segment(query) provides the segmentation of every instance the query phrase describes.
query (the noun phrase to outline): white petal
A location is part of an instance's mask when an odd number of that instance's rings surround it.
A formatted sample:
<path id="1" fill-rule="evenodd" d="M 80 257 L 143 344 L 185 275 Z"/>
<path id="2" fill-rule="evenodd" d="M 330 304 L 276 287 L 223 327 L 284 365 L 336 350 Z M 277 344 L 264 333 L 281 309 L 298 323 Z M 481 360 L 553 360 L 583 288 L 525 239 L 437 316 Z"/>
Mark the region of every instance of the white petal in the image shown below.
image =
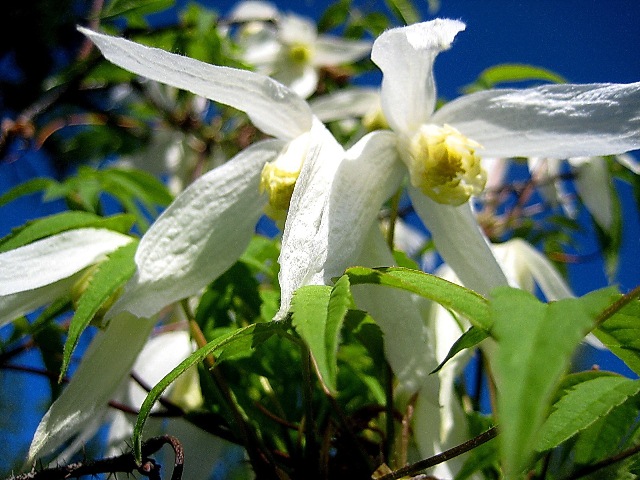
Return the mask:
<path id="1" fill-rule="evenodd" d="M 255 125 L 265 133 L 284 139 L 291 139 L 308 130 L 311 125 L 311 112 L 306 102 L 289 89 L 267 77 L 250 71 L 212 65 L 183 56 L 174 54 L 155 48 L 151 48 L 120 38 L 101 34 L 79 27 L 80 31 L 90 38 L 98 47 L 106 58 L 117 65 L 141 76 L 183 89 L 217 102 L 231 106 L 247 113 Z"/>
<path id="2" fill-rule="evenodd" d="M 244 22 L 260 20 L 265 21 L 272 20 L 278 17 L 279 13 L 277 8 L 270 2 L 251 0 L 239 2 L 228 15 L 228 20 L 231 22 Z"/>
<path id="3" fill-rule="evenodd" d="M 319 76 L 315 68 L 310 64 L 303 65 L 291 64 L 287 64 L 278 62 L 279 69 L 272 74 L 272 77 L 279 82 L 287 86 L 294 92 L 302 98 L 307 98 L 313 94 L 317 87 Z"/>
<path id="4" fill-rule="evenodd" d="M 54 283 L 68 277 L 90 265 L 102 256 L 109 253 L 130 242 L 132 237 L 105 229 L 86 228 L 67 231 L 39 240 L 27 245 L 0 254 L 0 295 L 7 295 L 30 290 Z"/>
<path id="5" fill-rule="evenodd" d="M 455 20 L 437 19 L 432 21 L 389 30 L 380 35 L 374 43 L 371 56 L 372 60 L 379 66 L 383 73 L 382 90 L 382 104 L 385 115 L 392 128 L 400 133 L 407 135 L 414 131 L 429 118 L 435 108 L 436 94 L 432 68 L 435 58 L 440 52 L 448 49 L 457 33 L 466 28 L 463 23 Z"/>
<path id="6" fill-rule="evenodd" d="M 69 290 L 83 274 L 79 273 L 70 277 L 42 287 L 13 294 L 0 296 L 0 326 L 12 321 L 21 316 L 31 312 L 42 306 L 46 305 L 66 294 Z"/>
<path id="7" fill-rule="evenodd" d="M 154 319 L 137 318 L 125 313 L 112 318 L 106 331 L 98 333 L 69 384 L 58 399 L 54 402 L 39 424 L 30 447 L 27 463 L 31 464 L 38 458 L 46 455 L 60 446 L 83 428 L 87 422 L 103 411 L 111 397 L 128 374 L 134 361 L 145 342 L 154 324 Z"/>
<path id="8" fill-rule="evenodd" d="M 358 88 L 357 87 L 342 90 L 329 94 L 317 97 L 309 102 L 312 110 L 317 117 L 323 122 L 327 122 L 355 117 L 362 117 L 379 106 L 380 100 L 380 93 L 378 88 Z"/>
<path id="9" fill-rule="evenodd" d="M 549 259 L 524 240 L 515 238 L 502 244 L 495 245 L 494 250 L 499 261 L 505 270 L 520 288 L 527 290 L 533 293 L 534 287 L 532 280 L 538 284 L 547 301 L 553 301 L 574 296 L 564 279 L 551 263 Z"/>
<path id="10" fill-rule="evenodd" d="M 621 154 L 616 156 L 616 159 L 619 163 L 627 168 L 637 175 L 640 175 L 640 163 L 632 155 L 628 154 Z"/>
<path id="11" fill-rule="evenodd" d="M 479 226 L 468 203 L 455 207 L 434 202 L 414 187 L 409 187 L 409 193 L 416 211 L 431 234 L 437 250 L 446 262 L 454 271 L 465 286 L 483 295 L 489 294 L 494 287 L 507 285 L 508 281 L 493 254 L 486 239 Z"/>
<path id="12" fill-rule="evenodd" d="M 333 66 L 351 63 L 363 58 L 368 55 L 372 47 L 372 43 L 368 41 L 348 40 L 336 37 L 325 35 L 320 35 L 315 44 L 316 49 L 313 63 L 317 66 Z"/>
<path id="13" fill-rule="evenodd" d="M 312 47 L 316 40 L 317 36 L 317 29 L 315 23 L 309 19 L 293 14 L 287 14 L 281 18 L 278 24 L 278 34 L 281 42 L 290 45 L 300 44 Z"/>
<path id="14" fill-rule="evenodd" d="M 605 159 L 601 157 L 595 157 L 587 158 L 582 157 L 569 159 L 569 163 L 573 166 L 577 168 L 577 176 L 574 183 L 581 199 L 598 224 L 605 230 L 609 230 L 613 221 L 613 211 L 611 185 L 611 180 Z"/>
<path id="15" fill-rule="evenodd" d="M 173 202 L 153 224 L 143 237 L 136 253 L 137 272 L 127 286 L 124 294 L 112 308 L 113 313 L 126 310 L 140 316 L 151 316 L 170 303 L 195 294 L 230 267 L 246 248 L 267 200 L 259 192 L 260 175 L 263 165 L 277 156 L 284 143 L 277 140 L 267 140 L 251 146 L 226 163 L 208 172 L 193 183 L 181 194 Z"/>
<path id="16" fill-rule="evenodd" d="M 397 394 L 405 401 L 414 393 L 426 386 L 425 398 L 437 410 L 438 401 L 439 381 L 437 375 L 428 375 L 437 365 L 434 349 L 435 340 L 421 314 L 415 297 L 403 291 L 372 285 L 359 285 L 351 287 L 357 306 L 370 313 L 383 332 L 385 354 L 398 380 Z M 359 257 L 354 259 L 354 263 L 370 267 L 391 266 L 395 264 L 377 224 L 373 224 L 366 235 L 366 242 Z"/>
<path id="17" fill-rule="evenodd" d="M 541 87 L 521 90 L 490 90 L 463 96 L 443 106 L 433 117 L 432 121 L 439 124 L 450 124 L 472 139 L 482 144 L 484 149 L 479 152 L 482 156 L 507 157 L 516 156 L 562 158 L 616 154 L 640 148 L 640 82 L 631 84 L 546 85 Z"/>
<path id="18" fill-rule="evenodd" d="M 318 272 L 326 257 L 327 223 L 323 222 L 328 206 L 329 193 L 337 169 L 344 156 L 344 150 L 319 120 L 315 119 L 311 132 L 310 147 L 294 189 L 282 237 L 282 248 L 279 259 L 281 266 L 279 276 L 281 291 L 281 308 L 275 318 L 281 320 L 288 311 L 293 292 L 302 285 L 323 283 L 322 276 Z"/>

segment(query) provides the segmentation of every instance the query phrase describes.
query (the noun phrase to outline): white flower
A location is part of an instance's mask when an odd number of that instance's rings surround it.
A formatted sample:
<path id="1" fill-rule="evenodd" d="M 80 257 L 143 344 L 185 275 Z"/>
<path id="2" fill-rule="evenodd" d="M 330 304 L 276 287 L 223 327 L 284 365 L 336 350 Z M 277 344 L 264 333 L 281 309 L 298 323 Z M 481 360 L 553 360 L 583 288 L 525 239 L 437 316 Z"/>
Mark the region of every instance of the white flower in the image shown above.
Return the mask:
<path id="1" fill-rule="evenodd" d="M 264 19 L 271 13 L 266 2 L 245 2 L 251 4 L 249 8 L 241 3 L 240 9 L 232 13 L 231 20 L 255 19 L 240 28 L 238 42 L 244 51 L 242 60 L 256 67 L 259 72 L 270 76 L 291 89 L 304 98 L 309 97 L 316 89 L 319 77 L 318 72 L 323 67 L 338 66 L 356 61 L 366 56 L 371 48 L 371 41 L 348 40 L 329 35 L 318 34 L 315 22 L 294 14 L 275 15 L 271 18 L 275 23 L 254 20 L 258 18 Z"/>
<path id="2" fill-rule="evenodd" d="M 63 232 L 6 252 L 0 253 L 0 326 L 51 302 L 69 290 L 79 279 L 79 273 L 108 254 L 132 241 L 132 237 L 108 230 L 92 228 L 83 228 Z"/>
<path id="3" fill-rule="evenodd" d="M 266 211 L 280 221 L 284 220 L 289 203 L 313 219 L 324 209 L 323 197 L 316 192 L 305 193 L 307 189 L 327 189 L 344 154 L 343 149 L 313 115 L 306 102 L 286 87 L 263 75 L 248 71 L 210 65 L 196 60 L 140 45 L 121 38 L 112 37 L 81 29 L 101 50 L 107 59 L 118 65 L 142 76 L 180 88 L 246 112 L 254 124 L 264 132 L 277 138 L 254 144 L 223 165 L 205 174 L 188 187 L 159 217 L 142 238 L 135 258 L 137 270 L 122 296 L 113 308 L 111 314 L 126 310 L 143 317 L 152 315 L 168 304 L 195 294 L 230 267 L 247 247 L 258 219 Z M 281 271 L 281 281 L 288 293 L 283 294 L 283 310 L 287 312 L 292 293 L 302 284 L 299 274 L 290 280 L 288 271 Z M 301 237 L 314 238 L 319 227 L 308 223 Z"/>

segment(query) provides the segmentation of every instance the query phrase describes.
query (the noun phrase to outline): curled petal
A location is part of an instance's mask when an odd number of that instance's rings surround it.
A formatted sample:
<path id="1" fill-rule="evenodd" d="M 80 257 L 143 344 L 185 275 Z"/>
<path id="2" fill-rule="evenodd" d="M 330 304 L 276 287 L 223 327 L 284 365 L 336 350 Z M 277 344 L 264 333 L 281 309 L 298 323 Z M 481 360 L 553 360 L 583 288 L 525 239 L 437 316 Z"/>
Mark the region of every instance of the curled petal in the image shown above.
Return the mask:
<path id="1" fill-rule="evenodd" d="M 79 27 L 78 29 L 95 43 L 107 59 L 117 65 L 138 75 L 191 92 L 217 102 L 225 104 L 247 113 L 257 128 L 270 135 L 283 139 L 292 139 L 310 128 L 312 115 L 307 103 L 292 91 L 267 76 L 244 70 L 212 65 L 187 57 L 170 53 L 160 49 L 147 47 L 125 39 L 101 34 Z"/>
<path id="2" fill-rule="evenodd" d="M 577 176 L 574 183 L 582 201 L 596 221 L 603 229 L 608 230 L 611 228 L 613 221 L 613 205 L 611 179 L 605 159 L 601 157 L 579 157 L 569 159 L 569 163 L 577 169 Z"/>
<path id="3" fill-rule="evenodd" d="M 281 308 L 275 318 L 282 319 L 287 314 L 294 291 L 302 285 L 313 284 L 323 284 L 322 266 L 327 256 L 327 246 L 328 225 L 326 221 L 330 190 L 337 169 L 344 156 L 344 150 L 320 121 L 315 119 L 312 129 L 309 149 L 293 192 L 282 238 L 282 248 L 279 259 L 280 266 Z"/>
<path id="4" fill-rule="evenodd" d="M 54 402 L 38 426 L 30 447 L 27 463 L 32 464 L 36 459 L 52 452 L 77 433 L 93 418 L 103 413 L 111 397 L 129 373 L 135 359 L 142 348 L 154 324 L 154 319 L 136 318 L 129 314 L 123 313 L 111 319 L 106 331 L 98 333 L 69 384 L 58 399 Z"/>
<path id="5" fill-rule="evenodd" d="M 495 287 L 509 284 L 474 216 L 469 203 L 456 207 L 437 203 L 427 197 L 414 187 L 409 187 L 409 193 L 416 211 L 431 234 L 436 247 L 446 263 L 450 266 L 465 286 L 483 295 L 489 294 Z"/>
<path id="6" fill-rule="evenodd" d="M 439 53 L 449 48 L 457 33 L 465 29 L 465 25 L 458 20 L 437 19 L 432 21 L 389 30 L 380 35 L 374 43 L 371 55 L 372 61 L 379 66 L 383 73 L 382 90 L 382 104 L 385 116 L 392 128 L 400 133 L 408 135 L 428 120 L 435 108 L 436 92 L 433 74 L 433 63 Z"/>
<path id="7" fill-rule="evenodd" d="M 155 222 L 142 238 L 135 257 L 138 270 L 127 286 L 124 294 L 112 308 L 112 313 L 126 310 L 143 317 L 152 315 L 170 303 L 195 294 L 232 265 L 246 248 L 254 231 L 256 223 L 263 211 L 267 199 L 259 194 L 260 177 L 263 165 L 276 157 L 285 144 L 280 140 L 267 140 L 251 146 L 223 165 L 212 170 L 201 177 L 180 194 Z"/>
<path id="8" fill-rule="evenodd" d="M 31 290 L 51 284 L 68 277 L 89 266 L 102 256 L 109 253 L 130 242 L 132 237 L 105 229 L 83 228 L 64 232 L 0 254 L 0 296 L 8 295 Z"/>
<path id="9" fill-rule="evenodd" d="M 482 155 L 492 157 L 544 157 L 561 159 L 579 156 L 596 156 L 614 154 L 640 149 L 640 82 L 631 84 L 588 84 L 578 85 L 568 84 L 552 85 L 520 90 L 488 90 L 464 96 L 443 106 L 433 117 L 432 122 L 451 125 L 482 145 L 485 149 L 478 152 Z"/>

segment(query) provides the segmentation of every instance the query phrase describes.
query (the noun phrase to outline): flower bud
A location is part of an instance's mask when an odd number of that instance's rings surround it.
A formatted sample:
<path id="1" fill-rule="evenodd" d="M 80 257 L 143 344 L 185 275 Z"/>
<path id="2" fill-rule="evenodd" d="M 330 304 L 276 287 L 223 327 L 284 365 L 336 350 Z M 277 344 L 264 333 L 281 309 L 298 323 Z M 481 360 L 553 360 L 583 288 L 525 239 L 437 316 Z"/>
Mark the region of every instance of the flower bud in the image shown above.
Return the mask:
<path id="1" fill-rule="evenodd" d="M 283 220 L 289 207 L 290 202 L 293 191 L 309 146 L 310 133 L 304 133 L 287 144 L 274 161 L 265 164 L 261 173 L 260 192 L 268 194 L 269 202 L 264 212 L 275 221 Z"/>
<path id="2" fill-rule="evenodd" d="M 407 161 L 412 185 L 421 189 L 423 193 L 438 203 L 447 204 L 456 206 L 465 203 L 471 196 L 481 193 L 485 186 L 487 176 L 481 165 L 480 157 L 475 153 L 477 149 L 482 148 L 480 144 L 464 136 L 457 130 L 449 125 L 439 126 L 429 124 L 422 125 L 416 134 L 409 140 Z"/>

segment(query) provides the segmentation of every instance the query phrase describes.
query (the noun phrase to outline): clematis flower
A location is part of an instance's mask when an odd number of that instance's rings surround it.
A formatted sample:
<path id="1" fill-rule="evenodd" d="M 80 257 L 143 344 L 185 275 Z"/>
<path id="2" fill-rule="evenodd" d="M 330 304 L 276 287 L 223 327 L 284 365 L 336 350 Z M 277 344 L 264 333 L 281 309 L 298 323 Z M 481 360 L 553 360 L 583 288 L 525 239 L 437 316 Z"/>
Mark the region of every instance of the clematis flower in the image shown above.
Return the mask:
<path id="1" fill-rule="evenodd" d="M 321 68 L 348 64 L 363 58 L 371 51 L 371 41 L 349 40 L 330 35 L 318 34 L 316 24 L 309 19 L 293 14 L 278 14 L 271 17 L 272 22 L 252 21 L 245 24 L 239 31 L 238 42 L 244 51 L 242 60 L 256 67 L 258 72 L 268 75 L 285 85 L 304 98 L 309 97 L 316 90 L 319 77 L 318 73 Z M 242 2 L 231 15 L 231 20 L 245 20 L 251 18 L 265 18 L 271 11 L 267 2 Z"/>
<path id="2" fill-rule="evenodd" d="M 255 143 L 226 163 L 202 176 L 187 188 L 163 213 L 143 236 L 135 257 L 137 268 L 136 274 L 110 314 L 126 310 L 140 317 L 149 317 L 168 304 L 197 293 L 231 266 L 247 247 L 258 219 L 265 211 L 282 225 L 290 208 L 304 211 L 308 217 L 318 216 L 324 207 L 319 192 L 305 193 L 309 184 L 321 189 L 330 184 L 345 152 L 318 119 L 314 118 L 306 102 L 286 87 L 267 77 L 253 72 L 211 65 L 192 59 L 151 48 L 120 38 L 104 35 L 81 28 L 110 61 L 135 73 L 245 111 L 258 129 L 276 138 Z M 281 272 L 281 281 L 291 293 L 283 297 L 283 308 L 287 310 L 292 293 L 301 284 L 287 278 L 287 272 Z M 316 235 L 317 227 L 309 224 L 302 236 L 308 238 Z"/>

